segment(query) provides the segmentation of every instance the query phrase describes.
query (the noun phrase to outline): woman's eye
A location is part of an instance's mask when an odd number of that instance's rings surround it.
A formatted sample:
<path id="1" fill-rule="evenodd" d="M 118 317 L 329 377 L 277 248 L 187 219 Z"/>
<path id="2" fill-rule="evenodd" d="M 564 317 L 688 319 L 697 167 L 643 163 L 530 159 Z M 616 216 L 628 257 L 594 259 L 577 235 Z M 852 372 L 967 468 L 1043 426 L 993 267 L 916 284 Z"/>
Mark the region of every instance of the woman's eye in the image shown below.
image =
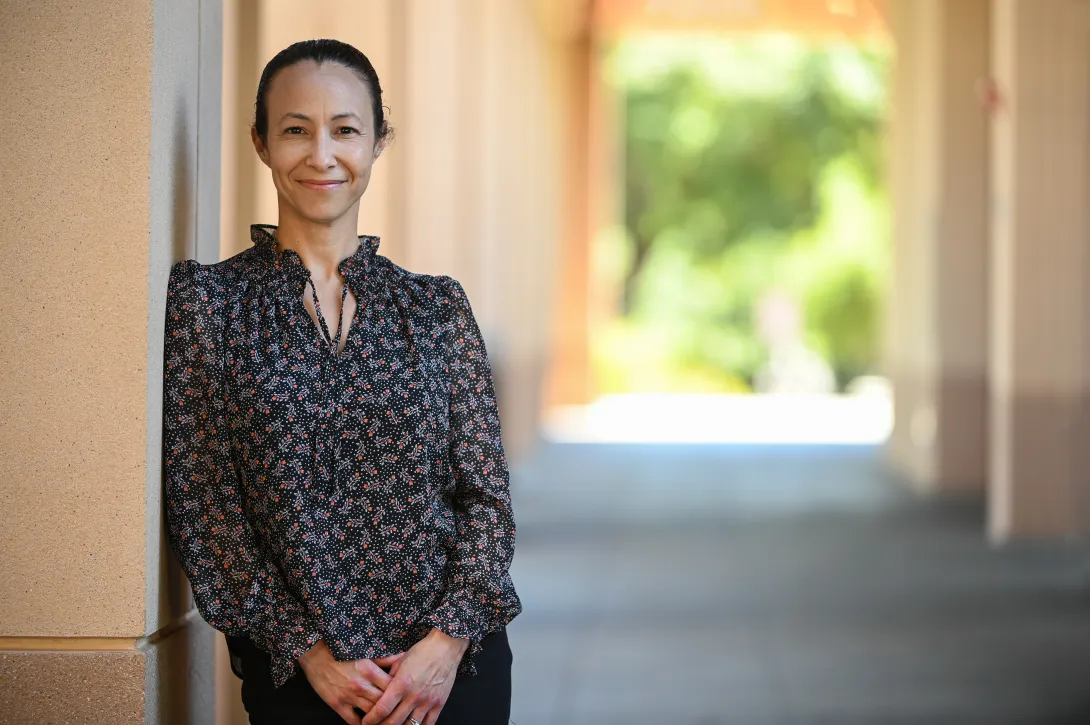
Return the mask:
<path id="1" fill-rule="evenodd" d="M 284 133 L 288 135 L 298 135 L 304 133 L 304 128 L 296 126 L 294 127 L 285 128 Z"/>
<path id="2" fill-rule="evenodd" d="M 344 134 L 359 134 L 358 130 L 352 127 L 340 127 L 338 130 L 339 133 Z"/>

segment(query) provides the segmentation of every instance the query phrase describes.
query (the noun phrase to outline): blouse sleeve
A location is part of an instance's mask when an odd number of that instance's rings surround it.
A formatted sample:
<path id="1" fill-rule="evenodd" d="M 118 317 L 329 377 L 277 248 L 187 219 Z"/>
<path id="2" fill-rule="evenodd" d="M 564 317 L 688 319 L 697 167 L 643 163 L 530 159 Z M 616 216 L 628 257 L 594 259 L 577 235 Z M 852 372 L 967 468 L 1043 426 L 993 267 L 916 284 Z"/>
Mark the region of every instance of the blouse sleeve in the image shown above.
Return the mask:
<path id="1" fill-rule="evenodd" d="M 316 618 L 287 588 L 277 567 L 261 550 L 243 508 L 238 475 L 232 461 L 228 424 L 222 339 L 222 317 L 215 308 L 222 304 L 213 285 L 201 285 L 198 280 L 200 266 L 194 261 L 176 263 L 171 271 L 167 299 L 164 365 L 164 459 L 166 508 L 171 545 L 189 578 L 198 610 L 211 626 L 229 635 L 246 636 L 272 656 L 273 680 L 279 686 L 293 674 L 296 660 L 322 637 Z"/>
<path id="2" fill-rule="evenodd" d="M 456 547 L 448 560 L 444 595 L 428 619 L 432 626 L 452 636 L 471 640 L 464 661 L 471 670 L 473 657 L 479 650 L 481 641 L 487 634 L 501 629 L 522 611 L 508 571 L 514 554 L 515 526 L 509 491 L 509 475 L 502 444 L 499 418 L 491 371 L 482 337 L 462 285 L 447 276 L 440 281 L 446 286 L 446 355 L 450 380 L 450 425 L 449 458 L 455 485 Z"/>

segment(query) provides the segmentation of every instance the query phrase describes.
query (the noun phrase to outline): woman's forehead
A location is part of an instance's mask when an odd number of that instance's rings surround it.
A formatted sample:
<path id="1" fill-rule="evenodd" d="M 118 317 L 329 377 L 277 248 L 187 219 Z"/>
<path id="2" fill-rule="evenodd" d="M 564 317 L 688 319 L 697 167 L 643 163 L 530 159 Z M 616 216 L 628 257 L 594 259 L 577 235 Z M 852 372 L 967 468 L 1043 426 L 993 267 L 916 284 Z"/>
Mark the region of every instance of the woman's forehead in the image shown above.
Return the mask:
<path id="1" fill-rule="evenodd" d="M 270 85 L 267 100 L 270 110 L 276 109 L 281 112 L 296 110 L 298 106 L 323 107 L 331 103 L 341 107 L 329 111 L 328 116 L 346 111 L 355 113 L 363 118 L 365 113 L 370 116 L 370 91 L 365 82 L 351 70 L 337 63 L 318 64 L 313 61 L 305 61 L 283 69 L 273 79 Z"/>

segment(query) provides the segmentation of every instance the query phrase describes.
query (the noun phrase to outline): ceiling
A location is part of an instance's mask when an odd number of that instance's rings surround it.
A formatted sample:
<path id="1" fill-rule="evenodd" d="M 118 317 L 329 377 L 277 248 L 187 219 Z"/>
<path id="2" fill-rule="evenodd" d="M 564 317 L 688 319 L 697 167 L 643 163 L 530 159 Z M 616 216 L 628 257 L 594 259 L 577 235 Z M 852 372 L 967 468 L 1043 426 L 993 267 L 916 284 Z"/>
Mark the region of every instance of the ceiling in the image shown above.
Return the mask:
<path id="1" fill-rule="evenodd" d="M 583 21 L 598 34 L 607 36 L 636 31 L 672 31 L 741 32 L 778 31 L 812 35 L 829 35 L 855 37 L 870 35 L 888 35 L 883 13 L 884 0 L 560 0 L 556 6 L 567 5 L 572 19 L 582 14 Z"/>

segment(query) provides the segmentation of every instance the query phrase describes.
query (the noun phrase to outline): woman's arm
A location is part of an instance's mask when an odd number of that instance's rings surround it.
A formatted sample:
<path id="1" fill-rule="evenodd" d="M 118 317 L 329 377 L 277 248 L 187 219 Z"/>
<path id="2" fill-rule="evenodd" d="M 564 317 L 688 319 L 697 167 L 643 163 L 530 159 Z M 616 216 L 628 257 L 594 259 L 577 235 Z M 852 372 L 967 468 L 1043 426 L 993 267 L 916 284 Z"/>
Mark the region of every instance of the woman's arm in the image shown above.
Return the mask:
<path id="1" fill-rule="evenodd" d="M 454 502 L 457 542 L 448 560 L 442 600 L 427 619 L 433 630 L 407 652 L 378 660 L 379 665 L 390 666 L 393 680 L 361 724 L 404 723 L 411 717 L 426 725 L 434 725 L 447 700 L 461 664 L 472 663 L 486 635 L 507 625 L 522 609 L 508 573 L 514 550 L 515 528 L 509 493 L 508 471 L 500 435 L 500 425 L 491 372 L 483 340 L 462 286 L 450 277 L 439 277 L 444 323 L 442 346 L 450 377 L 450 424 L 449 457 L 455 484 Z"/>
<path id="2" fill-rule="evenodd" d="M 262 552 L 243 509 L 238 475 L 232 463 L 226 412 L 221 316 L 216 314 L 217 301 L 208 285 L 199 284 L 200 265 L 191 261 L 176 264 L 171 270 L 167 300 L 164 367 L 164 424 L 163 445 L 167 517 L 171 544 L 190 581 L 199 612 L 211 626 L 228 634 L 247 636 L 272 655 L 274 680 L 278 686 L 294 673 L 295 661 L 322 637 L 316 617 L 286 587 L 277 566 Z"/>
<path id="3" fill-rule="evenodd" d="M 509 491 L 509 473 L 503 450 L 499 416 L 491 371 L 480 330 L 462 286 L 454 279 L 440 276 L 439 281 L 444 290 L 446 324 L 444 345 L 450 378 L 450 428 L 449 457 L 455 484 L 456 547 L 448 561 L 444 597 L 428 619 L 433 627 L 452 637 L 469 640 L 468 659 L 474 657 L 486 635 L 507 625 L 522 609 L 509 575 L 515 540 L 515 526 Z"/>

